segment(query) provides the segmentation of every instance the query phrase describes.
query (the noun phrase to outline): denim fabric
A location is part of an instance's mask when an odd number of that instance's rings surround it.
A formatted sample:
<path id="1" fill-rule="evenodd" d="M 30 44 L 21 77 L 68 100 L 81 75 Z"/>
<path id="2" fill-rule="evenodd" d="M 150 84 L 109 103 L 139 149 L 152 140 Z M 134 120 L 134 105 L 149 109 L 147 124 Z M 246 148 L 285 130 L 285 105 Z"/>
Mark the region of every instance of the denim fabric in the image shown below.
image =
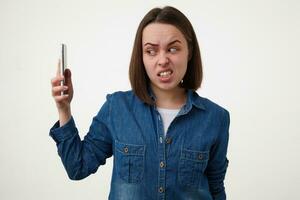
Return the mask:
<path id="1" fill-rule="evenodd" d="M 105 164 L 107 158 L 113 155 L 113 170 L 111 182 L 110 200 L 218 200 L 225 200 L 224 178 L 228 164 L 228 160 L 226 156 L 229 136 L 229 126 L 230 120 L 228 111 L 210 100 L 199 96 L 195 91 L 187 90 L 188 97 L 186 102 L 168 128 L 166 137 L 164 137 L 163 123 L 155 106 L 150 106 L 142 102 L 132 91 L 116 92 L 107 96 L 107 100 L 93 120 L 86 136 L 81 140 L 78 134 L 73 117 L 61 128 L 57 121 L 50 131 L 50 135 L 56 143 L 59 155 L 70 179 L 75 180 L 80 180 L 96 172 L 99 166 Z"/>

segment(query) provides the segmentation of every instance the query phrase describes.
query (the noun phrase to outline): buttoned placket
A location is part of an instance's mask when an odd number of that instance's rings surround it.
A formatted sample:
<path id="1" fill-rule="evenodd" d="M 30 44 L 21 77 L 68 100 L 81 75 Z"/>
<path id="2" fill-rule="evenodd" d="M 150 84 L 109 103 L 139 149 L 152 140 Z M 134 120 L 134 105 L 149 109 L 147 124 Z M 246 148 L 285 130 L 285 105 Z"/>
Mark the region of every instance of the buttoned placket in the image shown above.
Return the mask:
<path id="1" fill-rule="evenodd" d="M 157 135 L 159 138 L 158 150 L 159 160 L 159 164 L 158 169 L 159 167 L 158 186 L 158 198 L 159 200 L 163 200 L 165 199 L 166 187 L 166 164 L 167 166 L 166 159 L 166 144 L 170 145 L 172 140 L 169 136 L 168 138 L 169 127 L 166 134 L 166 139 L 164 136 L 164 131 L 163 122 L 161 116 L 156 107 L 155 105 L 154 108 L 157 121 Z M 179 112 L 177 116 L 175 117 L 174 122 L 178 116 L 183 115 L 187 113 L 186 106 L 184 106 Z M 171 126 L 173 122 L 169 125 Z"/>
<path id="2" fill-rule="evenodd" d="M 158 109 L 154 106 L 155 113 L 157 117 L 156 116 L 157 126 L 157 135 L 159 138 L 158 151 L 159 161 L 158 170 L 159 168 L 158 185 L 157 191 L 158 193 L 158 199 L 161 200 L 165 200 L 165 195 L 166 177 L 166 169 L 165 171 L 166 165 L 165 144 L 163 122 L 161 116 L 157 110 Z"/>
<path id="3" fill-rule="evenodd" d="M 161 116 L 156 107 L 154 104 L 153 108 L 155 112 L 154 112 L 156 116 L 154 117 L 156 118 L 157 136 L 159 137 L 158 152 L 159 160 L 159 164 L 158 169 L 159 167 L 158 184 L 158 199 L 161 200 L 165 200 L 166 186 L 166 164 L 167 166 L 166 159 L 166 142 L 169 148 L 169 146 L 172 140 L 168 137 L 169 127 L 166 134 L 166 139 L 164 136 L 164 131 L 163 122 Z M 174 119 L 173 121 L 175 121 L 178 116 L 185 115 L 191 108 L 191 104 L 189 109 L 187 106 L 188 102 L 186 102 L 186 104 L 182 107 L 177 115 Z M 151 98 L 155 101 L 155 97 L 151 94 Z M 172 121 L 170 125 L 171 127 L 173 122 Z"/>

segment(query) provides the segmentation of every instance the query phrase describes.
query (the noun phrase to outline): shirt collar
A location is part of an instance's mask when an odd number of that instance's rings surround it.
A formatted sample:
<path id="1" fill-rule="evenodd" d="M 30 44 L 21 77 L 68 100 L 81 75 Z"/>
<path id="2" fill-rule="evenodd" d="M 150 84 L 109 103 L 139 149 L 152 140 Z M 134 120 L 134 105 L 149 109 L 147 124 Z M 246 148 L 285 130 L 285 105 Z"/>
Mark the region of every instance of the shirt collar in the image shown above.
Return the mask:
<path id="1" fill-rule="evenodd" d="M 187 89 L 187 100 L 185 105 L 183 106 L 184 110 L 183 112 L 187 112 L 191 110 L 192 106 L 193 105 L 198 108 L 204 110 L 205 110 L 205 107 L 202 101 L 204 101 L 203 100 L 195 91 L 191 89 Z M 150 86 L 148 88 L 148 92 L 150 96 L 153 100 L 154 102 L 156 101 L 156 97 Z"/>
<path id="2" fill-rule="evenodd" d="M 193 105 L 198 108 L 204 110 L 205 110 L 205 107 L 203 103 L 203 99 L 193 90 L 192 89 L 188 89 L 188 93 L 187 97 L 188 97 L 187 99 L 186 106 L 190 106 Z"/>

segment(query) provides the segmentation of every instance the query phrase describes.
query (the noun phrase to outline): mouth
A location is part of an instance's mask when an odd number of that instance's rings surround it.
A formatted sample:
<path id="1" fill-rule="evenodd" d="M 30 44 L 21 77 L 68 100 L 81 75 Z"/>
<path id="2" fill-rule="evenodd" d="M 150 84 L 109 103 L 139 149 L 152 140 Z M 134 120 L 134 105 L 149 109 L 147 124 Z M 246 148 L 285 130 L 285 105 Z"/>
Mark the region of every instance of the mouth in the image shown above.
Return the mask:
<path id="1" fill-rule="evenodd" d="M 167 78 L 171 76 L 173 72 L 171 69 L 167 69 L 169 70 L 162 71 L 157 74 L 159 77 L 163 78 Z"/>

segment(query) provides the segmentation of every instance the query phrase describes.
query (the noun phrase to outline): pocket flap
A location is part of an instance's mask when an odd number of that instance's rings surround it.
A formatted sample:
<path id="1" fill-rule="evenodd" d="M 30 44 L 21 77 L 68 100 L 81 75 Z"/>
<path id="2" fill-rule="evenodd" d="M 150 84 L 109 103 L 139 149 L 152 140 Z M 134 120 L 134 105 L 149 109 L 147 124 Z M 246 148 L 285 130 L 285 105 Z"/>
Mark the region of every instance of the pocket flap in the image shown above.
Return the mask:
<path id="1" fill-rule="evenodd" d="M 144 155 L 145 149 L 145 145 L 130 144 L 122 143 L 116 140 L 115 141 L 115 146 L 116 150 L 124 154 L 125 155 Z"/>
<path id="2" fill-rule="evenodd" d="M 209 158 L 209 151 L 196 151 L 182 148 L 181 154 L 181 158 L 184 159 L 191 160 L 199 162 L 207 161 Z"/>

